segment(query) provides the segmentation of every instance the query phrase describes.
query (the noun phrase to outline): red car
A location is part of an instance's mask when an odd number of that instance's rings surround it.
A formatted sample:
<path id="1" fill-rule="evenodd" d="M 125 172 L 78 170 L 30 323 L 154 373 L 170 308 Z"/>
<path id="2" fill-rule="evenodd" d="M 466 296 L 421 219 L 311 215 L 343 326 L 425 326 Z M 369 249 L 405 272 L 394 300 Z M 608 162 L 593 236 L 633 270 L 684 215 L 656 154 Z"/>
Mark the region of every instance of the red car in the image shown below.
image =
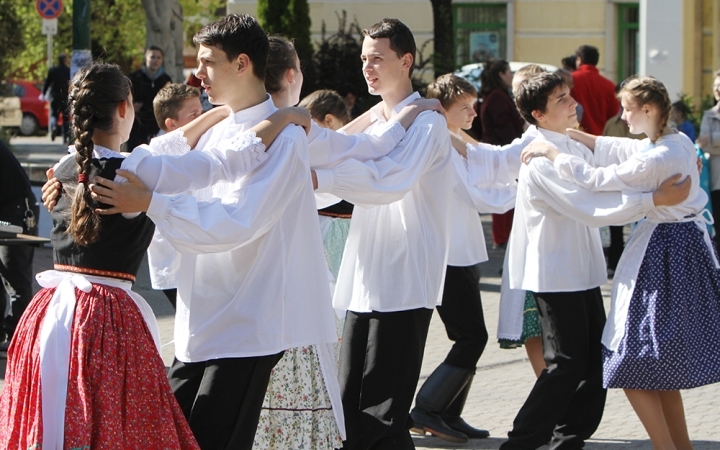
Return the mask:
<path id="1" fill-rule="evenodd" d="M 23 116 L 22 123 L 19 130 L 21 135 L 28 136 L 47 133 L 49 122 L 49 103 L 39 99 L 43 87 L 42 83 L 17 80 L 10 80 L 6 83 L 11 86 L 16 96 L 20 97 Z"/>

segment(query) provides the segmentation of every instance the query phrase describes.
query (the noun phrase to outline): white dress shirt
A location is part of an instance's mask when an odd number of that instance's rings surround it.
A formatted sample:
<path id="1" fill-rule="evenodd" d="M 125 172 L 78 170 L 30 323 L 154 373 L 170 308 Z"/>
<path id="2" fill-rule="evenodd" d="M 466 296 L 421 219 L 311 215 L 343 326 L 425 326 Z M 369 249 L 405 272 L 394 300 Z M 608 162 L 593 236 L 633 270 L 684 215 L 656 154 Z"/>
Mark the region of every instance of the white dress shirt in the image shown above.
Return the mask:
<path id="1" fill-rule="evenodd" d="M 215 126 L 204 135 L 197 147 L 203 152 L 191 152 L 178 158 L 160 158 L 159 173 L 151 156 L 145 156 L 149 167 L 137 164 L 137 174 L 161 175 L 154 186 L 141 178 L 155 190 L 148 213 L 162 233 L 181 253 L 175 333 L 176 358 L 184 362 L 196 362 L 227 357 L 248 357 L 272 354 L 290 348 L 313 344 L 330 343 L 337 340 L 308 161 L 307 143 L 303 129 L 295 126 L 286 127 L 265 154 L 268 160 L 247 175 L 235 179 L 235 171 L 243 164 L 232 160 L 240 143 L 248 144 L 246 131 L 277 110 L 269 99 L 264 103 L 237 113 Z M 215 182 L 211 192 L 224 194 L 204 203 L 191 196 L 167 196 L 159 194 L 198 188 Z M 198 158 L 192 165 L 180 162 L 185 158 Z M 256 161 L 252 154 L 244 162 Z M 230 183 L 216 183 L 225 177 Z"/>
<path id="2" fill-rule="evenodd" d="M 349 158 L 330 169 L 316 171 L 323 190 L 356 204 L 333 301 L 336 308 L 362 312 L 380 311 L 387 312 L 424 308 L 433 308 L 441 302 L 448 248 L 448 215 L 453 176 L 452 172 L 449 134 L 444 117 L 434 112 L 423 112 L 416 119 L 399 145 L 384 157 L 364 162 Z M 415 93 L 393 108 L 393 116 L 420 95 Z M 381 117 L 374 117 L 375 121 L 366 131 L 371 132 L 386 121 Z"/>
<path id="3" fill-rule="evenodd" d="M 533 292 L 563 292 L 582 291 L 598 287 L 607 281 L 606 266 L 598 226 L 622 224 L 641 219 L 647 211 L 654 207 L 651 193 L 589 192 L 566 180 L 562 179 L 548 158 L 533 158 L 528 164 L 521 166 L 513 227 L 508 248 L 508 262 L 511 288 L 529 290 Z M 561 152 L 578 156 L 593 165 L 593 155 L 587 147 L 570 139 L 566 135 L 539 128 L 537 139 L 556 148 Z"/>
<path id="4" fill-rule="evenodd" d="M 708 221 L 701 212 L 707 203 L 707 194 L 699 186 L 699 176 L 697 168 L 697 157 L 694 145 L 684 134 L 672 134 L 660 137 L 653 145 L 649 139 L 639 140 L 609 137 L 598 137 L 595 147 L 595 161 L 598 167 L 593 167 L 580 158 L 569 155 L 559 155 L 555 161 L 555 167 L 562 178 L 592 191 L 618 190 L 622 189 L 644 192 L 657 190 L 662 183 L 675 174 L 690 175 L 692 182 L 690 193 L 686 200 L 675 206 L 661 206 L 646 212 L 647 217 L 635 228 L 619 262 L 613 279 L 612 302 L 603 334 L 603 343 L 608 349 L 616 351 L 624 335 L 630 301 L 641 265 L 651 237 L 658 223 L 669 222 L 694 221 L 703 233 L 710 253 L 714 255 L 711 241 L 706 225 Z"/>
<path id="5" fill-rule="evenodd" d="M 472 144 L 466 144 L 466 150 L 468 155 L 470 183 L 476 185 L 481 185 L 487 183 L 498 183 L 502 184 L 515 183 L 518 177 L 521 165 L 521 154 L 523 149 L 538 136 L 537 126 L 530 125 L 521 137 L 514 139 L 511 143 L 504 146 L 497 146 L 484 143 Z"/>

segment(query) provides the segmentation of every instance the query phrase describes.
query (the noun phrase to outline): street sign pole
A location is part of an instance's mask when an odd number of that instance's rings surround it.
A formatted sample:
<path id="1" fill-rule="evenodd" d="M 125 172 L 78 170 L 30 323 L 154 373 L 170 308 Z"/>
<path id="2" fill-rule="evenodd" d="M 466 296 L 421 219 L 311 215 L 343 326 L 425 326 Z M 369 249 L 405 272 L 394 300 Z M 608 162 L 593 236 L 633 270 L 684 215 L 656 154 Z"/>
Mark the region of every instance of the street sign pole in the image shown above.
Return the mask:
<path id="1" fill-rule="evenodd" d="M 71 62 L 71 79 L 79 69 L 92 63 L 92 58 L 90 41 L 90 0 L 73 0 L 73 52 Z"/>

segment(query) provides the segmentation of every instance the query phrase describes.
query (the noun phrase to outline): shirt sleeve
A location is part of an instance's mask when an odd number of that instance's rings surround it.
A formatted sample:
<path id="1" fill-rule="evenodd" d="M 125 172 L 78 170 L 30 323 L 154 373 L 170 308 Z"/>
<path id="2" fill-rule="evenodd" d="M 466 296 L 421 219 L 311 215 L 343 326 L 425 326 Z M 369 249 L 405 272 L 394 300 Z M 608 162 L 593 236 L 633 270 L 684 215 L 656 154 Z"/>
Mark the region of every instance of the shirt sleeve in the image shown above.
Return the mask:
<path id="1" fill-rule="evenodd" d="M 525 186 L 525 195 L 529 198 L 543 201 L 550 207 L 562 214 L 588 226 L 593 227 L 612 225 L 622 225 L 642 219 L 648 210 L 654 208 L 652 193 L 639 193 L 626 191 L 598 192 L 592 192 L 581 188 L 568 181 L 561 179 L 549 161 L 543 162 L 532 159 L 526 172 L 529 178 Z"/>
<path id="2" fill-rule="evenodd" d="M 272 164 L 265 164 L 250 176 L 229 196 L 201 203 L 195 197 L 182 195 L 167 196 L 154 193 L 147 214 L 166 238 L 180 251 L 186 253 L 208 253 L 223 252 L 250 243 L 268 232 L 285 212 L 290 202 L 296 201 L 298 190 L 310 188 L 310 172 L 306 161 L 299 156 L 307 152 L 306 141 L 288 136 L 279 136 L 269 150 L 277 160 Z"/>
<path id="3" fill-rule="evenodd" d="M 435 164 L 450 164 L 449 157 L 450 144 L 449 133 L 444 119 L 440 115 L 429 123 L 414 124 L 397 147 L 386 156 L 365 162 L 354 159 L 347 159 L 327 171 L 321 170 L 316 171 L 318 178 L 318 193 L 329 192 L 354 204 L 369 207 L 392 203 L 401 199 L 414 188 L 421 176 Z"/>
<path id="4" fill-rule="evenodd" d="M 378 125 L 372 134 L 368 133 L 360 133 L 352 135 L 347 135 L 325 128 L 320 127 L 313 121 L 308 139 L 310 154 L 310 166 L 314 169 L 327 169 L 346 159 L 351 158 L 361 161 L 373 160 L 386 155 L 401 141 L 405 134 L 405 130 L 397 120 Z"/>
<path id="5" fill-rule="evenodd" d="M 489 183 L 479 186 L 469 183 L 467 172 L 467 165 L 465 161 L 460 155 L 453 151 L 451 156 L 456 180 L 454 188 L 455 194 L 464 202 L 472 208 L 481 213 L 487 213 L 502 214 L 513 208 L 515 204 L 517 189 L 517 184 L 513 182 L 512 184 Z"/>
<path id="6" fill-rule="evenodd" d="M 469 183 L 480 186 L 493 183 L 506 184 L 515 182 L 518 178 L 521 165 L 521 156 L 522 150 L 537 137 L 526 132 L 519 138 L 514 139 L 511 143 L 504 146 L 496 146 L 484 143 L 472 144 L 467 144 Z"/>
<path id="7" fill-rule="evenodd" d="M 216 146 L 206 148 L 201 151 L 192 151 L 180 156 L 154 155 L 146 148 L 138 146 L 123 162 L 121 168 L 135 173 L 151 190 L 163 194 L 173 194 L 205 188 L 220 181 L 233 181 L 253 170 L 268 158 L 264 145 L 253 131 L 236 134 L 233 138 L 222 141 Z"/>
<path id="8" fill-rule="evenodd" d="M 646 147 L 650 143 L 648 139 L 639 140 L 635 139 L 620 137 L 598 136 L 595 143 L 594 154 L 594 161 L 597 166 L 607 166 L 613 164 L 619 164 L 629 159 L 634 154 Z"/>
<path id="9" fill-rule="evenodd" d="M 653 190 L 653 159 L 645 159 L 631 158 L 620 164 L 613 164 L 603 167 L 593 167 L 580 157 L 567 154 L 559 154 L 554 162 L 555 168 L 562 179 L 572 182 L 585 189 L 592 191 L 637 191 L 641 192 Z"/>

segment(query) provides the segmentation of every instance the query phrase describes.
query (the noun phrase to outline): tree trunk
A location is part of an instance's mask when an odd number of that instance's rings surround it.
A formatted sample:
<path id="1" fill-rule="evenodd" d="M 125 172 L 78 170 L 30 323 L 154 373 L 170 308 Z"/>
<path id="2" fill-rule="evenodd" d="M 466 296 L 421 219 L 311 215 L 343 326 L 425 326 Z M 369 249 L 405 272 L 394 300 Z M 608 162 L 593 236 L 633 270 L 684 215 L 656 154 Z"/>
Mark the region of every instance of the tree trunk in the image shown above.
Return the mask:
<path id="1" fill-rule="evenodd" d="M 431 0 L 433 15 L 434 41 L 434 56 L 433 60 L 434 72 L 436 77 L 453 71 L 455 53 L 453 45 L 453 30 L 452 7 L 452 0 Z"/>

